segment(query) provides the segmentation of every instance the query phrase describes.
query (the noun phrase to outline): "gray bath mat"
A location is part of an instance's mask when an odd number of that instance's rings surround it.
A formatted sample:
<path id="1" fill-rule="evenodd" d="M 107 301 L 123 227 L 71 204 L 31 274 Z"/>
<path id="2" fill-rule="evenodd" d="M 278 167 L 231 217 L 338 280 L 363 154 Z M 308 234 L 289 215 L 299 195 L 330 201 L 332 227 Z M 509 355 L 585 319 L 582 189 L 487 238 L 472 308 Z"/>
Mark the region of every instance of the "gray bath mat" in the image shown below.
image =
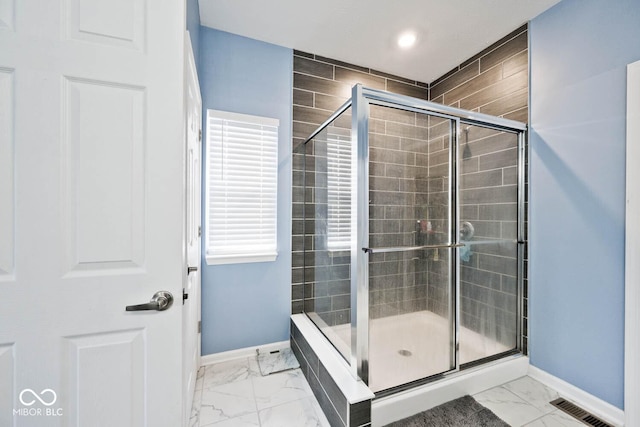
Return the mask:
<path id="1" fill-rule="evenodd" d="M 404 419 L 390 424 L 386 427 L 422 427 L 426 426 L 441 427 L 509 427 L 509 424 L 500 419 L 492 412 L 477 402 L 470 396 L 465 396 L 458 399 L 454 400 Z"/>
<path id="2" fill-rule="evenodd" d="M 259 353 L 257 357 L 259 368 L 262 375 L 265 376 L 274 373 L 297 368 L 300 366 L 295 356 L 290 348 L 283 349 L 271 352 Z"/>

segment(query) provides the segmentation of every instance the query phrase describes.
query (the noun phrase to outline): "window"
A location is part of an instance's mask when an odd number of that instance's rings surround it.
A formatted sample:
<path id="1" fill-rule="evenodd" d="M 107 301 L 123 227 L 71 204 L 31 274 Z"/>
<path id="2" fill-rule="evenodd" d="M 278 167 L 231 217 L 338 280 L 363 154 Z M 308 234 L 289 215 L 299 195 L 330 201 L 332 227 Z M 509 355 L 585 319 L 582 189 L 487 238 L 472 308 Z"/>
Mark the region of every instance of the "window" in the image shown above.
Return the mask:
<path id="1" fill-rule="evenodd" d="M 277 255 L 276 222 L 277 205 L 278 119 L 273 119 L 212 110 L 207 111 L 207 134 L 206 221 L 206 259 L 208 264 L 223 264 L 249 262 L 274 261 Z"/>
<path id="2" fill-rule="evenodd" d="M 331 133 L 327 133 L 327 184 L 328 218 L 327 245 L 329 250 L 349 250 L 351 241 L 351 137 Z"/>

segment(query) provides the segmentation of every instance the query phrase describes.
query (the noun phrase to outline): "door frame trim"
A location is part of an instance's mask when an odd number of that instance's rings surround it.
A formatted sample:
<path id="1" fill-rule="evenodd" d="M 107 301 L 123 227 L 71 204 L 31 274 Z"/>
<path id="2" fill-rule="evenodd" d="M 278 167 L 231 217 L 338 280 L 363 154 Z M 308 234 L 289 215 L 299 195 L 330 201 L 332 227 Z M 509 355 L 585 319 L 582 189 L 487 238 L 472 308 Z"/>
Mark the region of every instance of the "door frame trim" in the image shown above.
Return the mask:
<path id="1" fill-rule="evenodd" d="M 638 220 L 640 216 L 640 171 L 637 167 L 640 163 L 640 61 L 627 65 L 626 153 L 626 198 L 625 227 L 625 305 L 624 402 L 625 426 L 631 426 L 640 425 L 640 406 L 636 405 L 640 398 L 640 365 L 637 358 L 640 353 L 640 268 L 640 224 Z"/>

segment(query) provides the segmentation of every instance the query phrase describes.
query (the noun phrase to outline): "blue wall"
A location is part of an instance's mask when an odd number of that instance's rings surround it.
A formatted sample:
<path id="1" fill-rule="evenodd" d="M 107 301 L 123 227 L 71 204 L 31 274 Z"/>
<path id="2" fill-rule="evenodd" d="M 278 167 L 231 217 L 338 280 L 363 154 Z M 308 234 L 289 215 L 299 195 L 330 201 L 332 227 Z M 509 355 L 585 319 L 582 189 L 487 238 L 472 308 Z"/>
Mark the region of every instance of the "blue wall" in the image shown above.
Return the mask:
<path id="1" fill-rule="evenodd" d="M 200 22 L 199 5 L 198 0 L 187 0 L 186 25 L 187 32 L 189 30 L 194 56 L 195 62 L 198 73 L 199 73 L 199 54 Z"/>
<path id="2" fill-rule="evenodd" d="M 292 90 L 292 50 L 204 27 L 200 27 L 200 80 L 203 102 L 203 117 L 206 121 L 206 109 L 215 109 L 275 118 L 279 119 L 278 220 L 278 258 L 273 262 L 206 266 L 203 247 L 202 272 L 202 354 L 209 354 L 286 340 L 289 334 L 291 277 L 291 156 Z"/>
<path id="3" fill-rule="evenodd" d="M 636 0 L 619 0 L 612 2 L 597 0 L 565 0 L 532 21 L 530 27 L 531 81 L 531 145 L 530 286 L 530 344 L 532 364 L 618 407 L 623 408 L 624 371 L 624 249 L 626 65 L 640 59 L 640 2 Z"/>

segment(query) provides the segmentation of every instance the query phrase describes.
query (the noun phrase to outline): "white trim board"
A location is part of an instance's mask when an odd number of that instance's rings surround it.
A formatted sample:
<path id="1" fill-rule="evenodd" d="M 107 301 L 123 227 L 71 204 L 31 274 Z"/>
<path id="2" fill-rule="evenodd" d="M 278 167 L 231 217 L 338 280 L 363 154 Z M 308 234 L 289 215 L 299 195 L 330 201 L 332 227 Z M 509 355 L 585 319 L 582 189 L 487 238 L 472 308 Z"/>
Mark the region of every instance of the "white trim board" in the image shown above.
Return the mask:
<path id="1" fill-rule="evenodd" d="M 638 356 L 640 349 L 640 210 L 640 61 L 627 65 L 627 114 L 626 121 L 627 125 L 626 142 L 626 198 L 625 245 L 625 384 L 624 396 L 625 416 L 625 425 L 630 427 L 640 425 L 640 366 L 638 362 Z"/>
<path id="2" fill-rule="evenodd" d="M 603 420 L 616 426 L 620 426 L 624 425 L 625 415 L 624 411 L 572 385 L 567 382 L 544 371 L 534 366 L 529 366 L 528 376 L 555 390 L 564 398 L 573 402 L 584 409 Z"/>
<path id="3" fill-rule="evenodd" d="M 473 395 L 517 379 L 527 375 L 529 364 L 528 357 L 517 355 L 463 371 L 448 378 L 420 386 L 382 398 L 375 399 L 372 403 L 372 427 L 380 427 L 461 397 L 465 395 Z"/>
<path id="4" fill-rule="evenodd" d="M 211 354 L 202 356 L 201 361 L 201 366 L 233 360 L 255 356 L 258 352 L 261 353 L 285 349 L 290 347 L 290 341 L 282 341 L 262 345 L 249 347 L 233 350 Z"/>

